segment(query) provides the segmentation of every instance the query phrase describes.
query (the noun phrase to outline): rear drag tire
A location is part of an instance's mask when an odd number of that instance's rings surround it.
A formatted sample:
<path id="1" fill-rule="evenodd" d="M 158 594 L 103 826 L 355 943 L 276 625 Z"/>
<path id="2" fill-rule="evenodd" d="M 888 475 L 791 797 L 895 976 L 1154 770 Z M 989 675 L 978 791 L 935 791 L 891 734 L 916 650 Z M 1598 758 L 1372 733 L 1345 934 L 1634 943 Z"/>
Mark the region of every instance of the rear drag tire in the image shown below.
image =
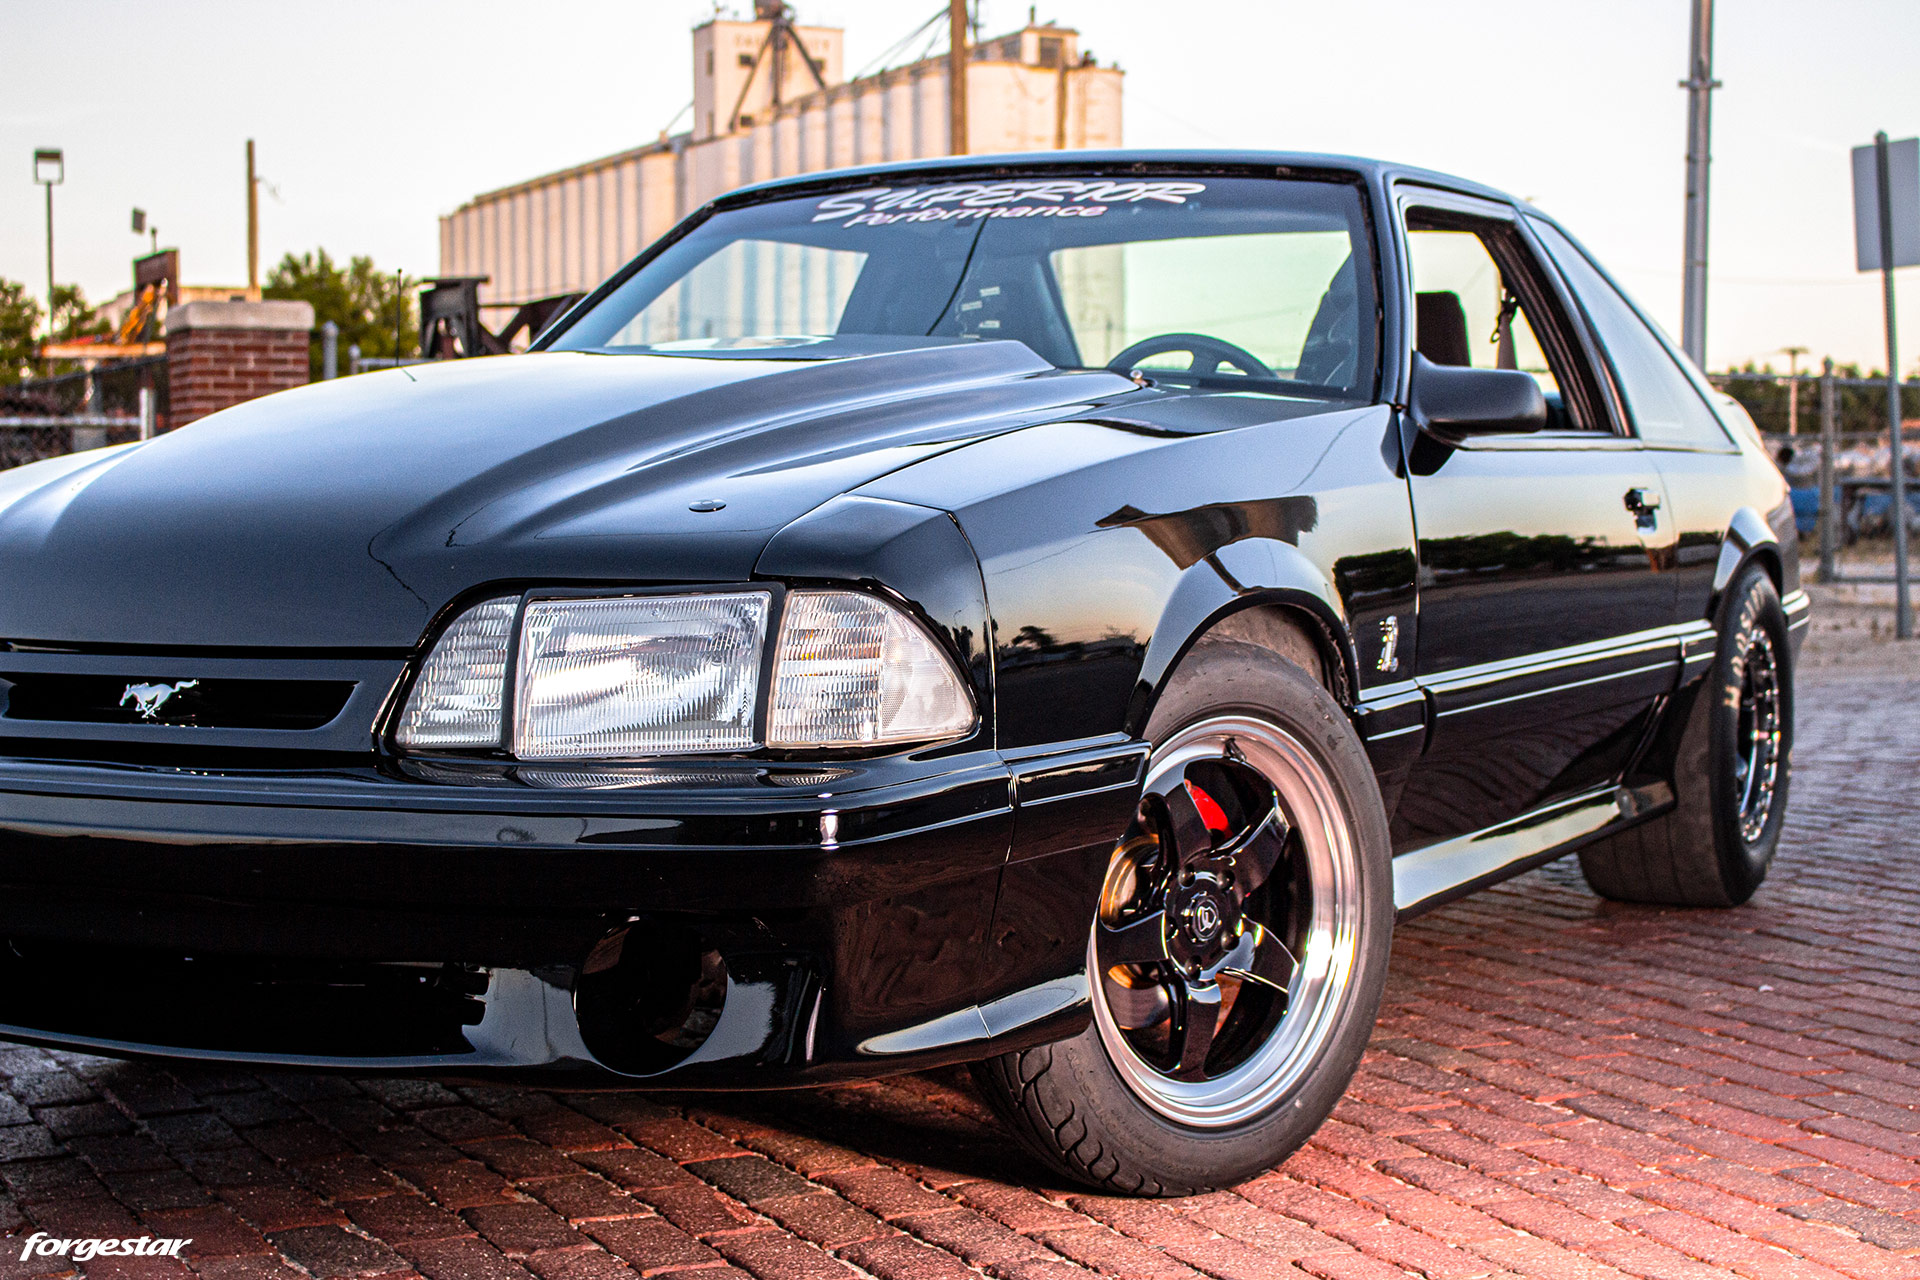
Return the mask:
<path id="1" fill-rule="evenodd" d="M 1744 570 L 1729 591 L 1714 662 L 1688 713 L 1675 758 L 1675 807 L 1666 814 L 1585 847 L 1578 854 L 1585 879 L 1597 894 L 1616 901 L 1659 905 L 1726 908 L 1745 903 L 1763 882 L 1777 848 L 1787 805 L 1793 725 L 1792 657 L 1786 618 L 1770 576 L 1755 563 Z M 1740 769 L 1742 739 L 1750 735 L 1741 721 L 1748 671 L 1761 642 L 1771 655 L 1779 731 L 1767 811 L 1756 824 Z"/>

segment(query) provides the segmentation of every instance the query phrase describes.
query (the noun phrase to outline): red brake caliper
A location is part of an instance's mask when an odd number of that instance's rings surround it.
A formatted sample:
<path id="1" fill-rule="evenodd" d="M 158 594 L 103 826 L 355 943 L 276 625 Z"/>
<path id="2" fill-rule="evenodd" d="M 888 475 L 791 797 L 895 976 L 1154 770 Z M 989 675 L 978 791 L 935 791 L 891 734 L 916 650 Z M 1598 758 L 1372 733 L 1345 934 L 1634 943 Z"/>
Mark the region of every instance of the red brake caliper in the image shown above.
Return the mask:
<path id="1" fill-rule="evenodd" d="M 1229 829 L 1228 818 L 1224 811 L 1212 797 L 1200 787 L 1191 782 L 1185 783 L 1191 794 L 1198 812 L 1205 826 L 1214 833 L 1225 834 Z"/>

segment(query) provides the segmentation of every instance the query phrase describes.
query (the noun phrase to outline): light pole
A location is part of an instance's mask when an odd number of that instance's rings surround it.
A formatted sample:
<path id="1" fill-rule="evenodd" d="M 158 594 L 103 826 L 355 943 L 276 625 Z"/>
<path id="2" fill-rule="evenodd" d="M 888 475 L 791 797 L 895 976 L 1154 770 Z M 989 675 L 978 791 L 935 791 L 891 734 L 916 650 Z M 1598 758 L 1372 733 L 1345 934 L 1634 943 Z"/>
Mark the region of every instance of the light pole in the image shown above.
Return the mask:
<path id="1" fill-rule="evenodd" d="M 1808 353 L 1809 348 L 1802 346 L 1790 346 L 1780 350 L 1789 356 L 1790 363 L 1789 384 L 1789 414 L 1788 435 L 1796 435 L 1798 418 L 1797 407 L 1797 361 L 1800 356 Z"/>
<path id="2" fill-rule="evenodd" d="M 53 218 L 53 187 L 64 181 L 64 166 L 63 151 L 58 148 L 39 148 L 34 151 L 34 180 L 45 187 L 48 291 L 47 298 L 47 322 L 49 339 L 54 336 L 54 241 Z"/>
<path id="3" fill-rule="evenodd" d="M 248 139 L 246 143 L 247 217 L 248 299 L 258 301 L 260 294 L 258 271 L 259 226 L 258 221 L 258 181 L 256 177 L 254 140 Z"/>

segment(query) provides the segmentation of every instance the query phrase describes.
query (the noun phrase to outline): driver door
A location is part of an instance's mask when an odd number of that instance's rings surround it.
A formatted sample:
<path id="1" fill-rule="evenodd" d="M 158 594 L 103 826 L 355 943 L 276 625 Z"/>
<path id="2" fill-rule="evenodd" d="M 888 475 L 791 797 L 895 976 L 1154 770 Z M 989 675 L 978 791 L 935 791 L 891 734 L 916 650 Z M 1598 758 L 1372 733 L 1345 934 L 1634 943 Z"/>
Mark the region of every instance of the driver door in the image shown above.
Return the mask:
<path id="1" fill-rule="evenodd" d="M 1526 370 L 1540 381 L 1551 411 L 1545 430 L 1443 441 L 1416 429 L 1407 432 L 1409 483 L 1419 554 L 1417 677 L 1432 702 L 1432 730 L 1393 818 L 1396 851 L 1486 829 L 1552 802 L 1613 785 L 1636 747 L 1657 698 L 1673 684 L 1678 654 L 1672 635 L 1674 531 L 1657 467 L 1615 415 L 1557 276 L 1544 266 L 1507 206 L 1424 191 L 1402 203 L 1417 348 L 1432 363 Z"/>

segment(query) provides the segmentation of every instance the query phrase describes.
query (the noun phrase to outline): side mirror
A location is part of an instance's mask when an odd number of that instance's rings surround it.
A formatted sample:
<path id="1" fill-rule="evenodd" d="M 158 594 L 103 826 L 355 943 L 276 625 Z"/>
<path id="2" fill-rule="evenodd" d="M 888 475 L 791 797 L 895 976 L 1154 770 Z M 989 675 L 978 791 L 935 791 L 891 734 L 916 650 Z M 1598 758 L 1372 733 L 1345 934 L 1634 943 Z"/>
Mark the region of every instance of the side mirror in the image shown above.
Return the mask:
<path id="1" fill-rule="evenodd" d="M 1454 437 L 1487 433 L 1522 433 L 1541 430 L 1548 422 L 1548 406 L 1536 380 L 1529 374 L 1514 370 L 1484 369 L 1434 364 L 1416 351 L 1412 357 L 1409 406 L 1416 425 L 1437 435 Z"/>

